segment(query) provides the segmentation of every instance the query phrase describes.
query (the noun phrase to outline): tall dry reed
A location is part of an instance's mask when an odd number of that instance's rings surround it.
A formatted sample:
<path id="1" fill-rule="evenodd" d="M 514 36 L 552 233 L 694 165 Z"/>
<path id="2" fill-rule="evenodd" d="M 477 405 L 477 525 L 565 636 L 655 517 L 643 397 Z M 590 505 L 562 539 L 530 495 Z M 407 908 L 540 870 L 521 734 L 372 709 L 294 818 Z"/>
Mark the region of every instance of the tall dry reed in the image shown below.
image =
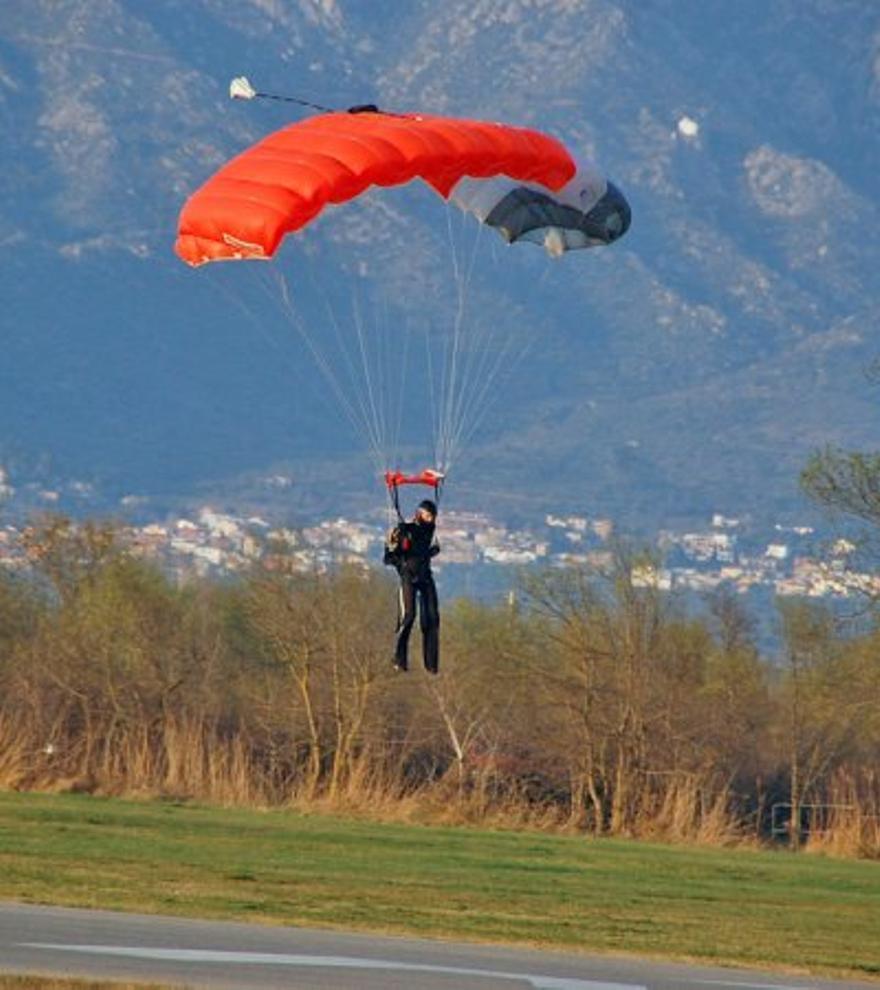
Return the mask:
<path id="1" fill-rule="evenodd" d="M 827 802 L 819 807 L 816 814 L 807 818 L 809 828 L 805 845 L 806 851 L 836 856 L 880 859 L 880 774 L 873 768 L 856 771 L 844 768 L 835 773 L 828 788 Z"/>

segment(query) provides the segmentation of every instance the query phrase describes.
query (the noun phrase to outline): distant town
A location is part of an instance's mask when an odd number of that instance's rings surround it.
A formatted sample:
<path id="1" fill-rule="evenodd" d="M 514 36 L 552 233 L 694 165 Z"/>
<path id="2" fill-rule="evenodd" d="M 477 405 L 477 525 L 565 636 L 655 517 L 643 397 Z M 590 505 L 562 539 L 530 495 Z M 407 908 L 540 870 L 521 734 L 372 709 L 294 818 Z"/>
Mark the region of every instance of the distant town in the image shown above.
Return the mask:
<path id="1" fill-rule="evenodd" d="M 633 575 L 635 583 L 664 590 L 708 592 L 722 583 L 744 594 L 755 588 L 781 596 L 821 598 L 880 594 L 880 577 L 854 567 L 856 545 L 846 540 L 822 541 L 812 526 L 774 525 L 763 532 L 739 519 L 716 513 L 701 527 L 686 532 L 660 531 L 655 539 L 656 563 L 640 566 Z M 390 519 L 366 522 L 337 517 L 294 528 L 257 515 L 229 513 L 205 505 L 184 516 L 121 526 L 121 534 L 133 553 L 155 562 L 181 582 L 190 577 L 243 573 L 260 560 L 264 566 L 309 572 L 344 563 L 369 567 L 379 562 Z M 616 532 L 612 519 L 576 514 L 546 514 L 529 528 L 515 529 L 484 513 L 453 510 L 440 513 L 438 535 L 442 551 L 434 566 L 441 577 L 445 568 L 519 568 L 535 565 L 549 566 L 584 565 L 602 569 L 611 563 Z M 10 569 L 27 567 L 19 536 L 27 523 L 20 518 L 3 519 L 3 505 L 13 503 L 16 492 L 0 467 L 0 565 Z M 29 501 L 48 511 L 61 508 L 62 494 L 50 489 L 33 490 Z M 66 492 L 88 502 L 89 486 L 73 482 Z"/>

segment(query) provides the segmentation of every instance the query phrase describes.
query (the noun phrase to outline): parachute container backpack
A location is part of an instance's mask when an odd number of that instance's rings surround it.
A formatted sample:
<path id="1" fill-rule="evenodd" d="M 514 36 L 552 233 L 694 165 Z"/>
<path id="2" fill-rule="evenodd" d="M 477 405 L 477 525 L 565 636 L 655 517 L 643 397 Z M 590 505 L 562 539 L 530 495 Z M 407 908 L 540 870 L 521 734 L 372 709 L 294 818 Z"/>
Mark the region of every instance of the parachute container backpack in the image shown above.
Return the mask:
<path id="1" fill-rule="evenodd" d="M 555 137 L 537 130 L 500 123 L 412 113 L 388 113 L 366 103 L 349 111 L 320 112 L 271 133 L 221 166 L 182 206 L 174 251 L 191 267 L 222 260 L 272 259 L 288 234 L 307 234 L 309 225 L 330 206 L 342 207 L 374 187 L 393 187 L 421 180 L 444 199 L 511 243 L 522 241 L 540 244 L 554 257 L 573 250 L 610 245 L 625 234 L 631 223 L 630 208 L 623 194 L 590 163 L 580 161 Z M 401 484 L 421 484 L 439 490 L 449 469 L 453 447 L 470 435 L 465 425 L 452 420 L 474 414 L 476 398 L 451 393 L 463 387 L 462 361 L 458 342 L 449 367 L 439 370 L 436 390 L 443 413 L 435 417 L 435 466 L 418 474 L 403 474 L 377 450 L 376 430 L 366 430 L 395 509 L 399 510 L 396 497 Z M 243 77 L 233 81 L 231 95 L 240 100 L 262 96 Z M 481 402 L 491 379 L 479 365 L 470 383 Z M 353 415 L 370 406 L 379 387 L 358 407 L 351 402 Z M 322 361 L 322 374 L 333 374 L 332 362 Z M 467 330 L 460 314 L 456 334 Z M 344 388 L 335 391 L 347 403 Z"/>

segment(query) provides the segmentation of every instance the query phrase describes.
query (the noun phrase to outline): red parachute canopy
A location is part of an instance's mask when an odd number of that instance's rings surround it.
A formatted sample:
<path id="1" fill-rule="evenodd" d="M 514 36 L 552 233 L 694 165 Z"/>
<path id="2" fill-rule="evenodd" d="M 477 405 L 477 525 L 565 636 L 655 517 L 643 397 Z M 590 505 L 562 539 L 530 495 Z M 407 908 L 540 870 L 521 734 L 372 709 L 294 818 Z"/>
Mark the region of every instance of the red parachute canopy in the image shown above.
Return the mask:
<path id="1" fill-rule="evenodd" d="M 537 131 L 496 123 L 428 116 L 373 113 L 329 113 L 308 118 L 273 133 L 228 162 L 188 199 L 181 213 L 175 251 L 191 266 L 224 259 L 272 257 L 284 236 L 305 226 L 328 205 L 352 200 L 372 185 L 393 186 L 421 178 L 445 198 L 462 177 L 483 178 L 500 175 L 559 191 L 576 173 L 576 163 L 557 139 Z"/>

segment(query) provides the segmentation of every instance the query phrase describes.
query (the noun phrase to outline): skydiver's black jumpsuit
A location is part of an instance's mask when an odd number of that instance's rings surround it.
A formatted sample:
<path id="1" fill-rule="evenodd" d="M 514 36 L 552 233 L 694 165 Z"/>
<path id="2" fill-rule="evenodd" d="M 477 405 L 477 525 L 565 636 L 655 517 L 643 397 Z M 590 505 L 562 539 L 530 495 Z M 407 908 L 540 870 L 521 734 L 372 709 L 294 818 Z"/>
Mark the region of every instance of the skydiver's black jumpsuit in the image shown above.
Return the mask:
<path id="1" fill-rule="evenodd" d="M 439 667 L 439 608 L 436 588 L 431 570 L 430 559 L 439 552 L 439 545 L 434 542 L 435 524 L 419 521 L 401 523 L 396 529 L 396 538 L 386 550 L 385 563 L 395 565 L 400 577 L 399 608 L 395 653 L 395 665 L 405 671 L 408 666 L 408 643 L 416 612 L 416 600 L 418 596 L 420 624 L 423 636 L 423 663 L 428 672 L 437 674 Z"/>

